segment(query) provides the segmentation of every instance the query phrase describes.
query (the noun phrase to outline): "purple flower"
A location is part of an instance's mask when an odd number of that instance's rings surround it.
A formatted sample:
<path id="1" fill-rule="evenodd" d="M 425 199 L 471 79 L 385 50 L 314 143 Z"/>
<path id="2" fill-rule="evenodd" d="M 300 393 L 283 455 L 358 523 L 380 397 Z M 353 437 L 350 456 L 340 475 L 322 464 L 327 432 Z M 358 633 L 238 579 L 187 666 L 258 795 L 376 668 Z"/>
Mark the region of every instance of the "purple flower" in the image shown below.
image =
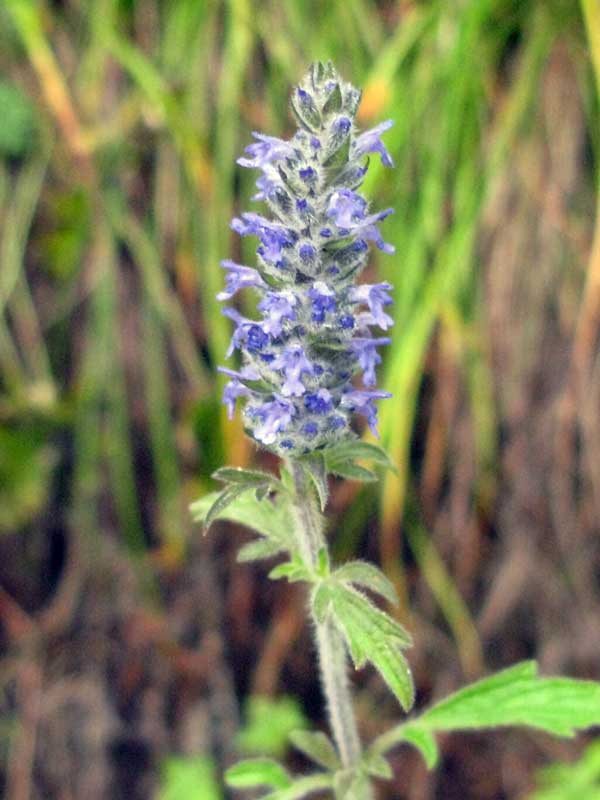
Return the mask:
<path id="1" fill-rule="evenodd" d="M 324 414 L 332 410 L 332 397 L 330 392 L 326 389 L 320 389 L 315 393 L 308 393 L 304 395 L 304 406 L 309 412 L 317 414 Z"/>
<path id="2" fill-rule="evenodd" d="M 233 218 L 231 225 L 232 229 L 240 235 L 255 235 L 261 240 L 261 246 L 256 250 L 267 262 L 276 263 L 280 258 L 283 248 L 291 246 L 294 242 L 295 236 L 293 231 L 252 212 L 243 213 L 241 218 Z"/>
<path id="3" fill-rule="evenodd" d="M 283 372 L 285 379 L 280 391 L 285 397 L 294 396 L 300 396 L 304 394 L 306 389 L 300 379 L 303 374 L 313 374 L 313 368 L 306 356 L 304 349 L 299 345 L 292 345 L 286 347 L 272 363 L 272 367 Z"/>
<path id="4" fill-rule="evenodd" d="M 376 382 L 375 368 L 382 360 L 377 351 L 377 346 L 389 344 L 391 340 L 388 338 L 354 338 L 350 343 L 352 351 L 356 357 L 359 364 L 364 371 L 363 382 L 364 386 L 374 386 Z"/>
<path id="5" fill-rule="evenodd" d="M 355 145 L 356 153 L 359 155 L 376 152 L 380 154 L 382 164 L 386 166 L 393 167 L 393 161 L 385 146 L 381 140 L 380 135 L 385 131 L 392 127 L 394 123 L 392 120 L 388 120 L 363 133 L 357 137 Z"/>
<path id="6" fill-rule="evenodd" d="M 323 322 L 325 319 L 325 314 L 336 310 L 336 301 L 335 292 L 323 282 L 317 280 L 308 292 L 308 296 L 312 299 L 312 319 L 316 322 Z"/>
<path id="7" fill-rule="evenodd" d="M 253 432 L 256 439 L 266 445 L 273 444 L 276 440 L 277 434 L 287 428 L 295 412 L 294 404 L 282 398 L 278 398 L 272 401 L 264 403 L 260 406 L 256 407 L 252 406 L 247 408 L 247 412 L 250 416 L 258 418 L 261 422 L 257 427 L 255 427 Z"/>
<path id="8" fill-rule="evenodd" d="M 225 301 L 231 299 L 239 289 L 247 287 L 266 287 L 265 283 L 256 269 L 238 264 L 230 260 L 223 260 L 220 265 L 228 271 L 226 278 L 226 288 L 216 296 L 219 301 Z"/>
<path id="9" fill-rule="evenodd" d="M 339 228 L 351 228 L 355 226 L 356 222 L 364 219 L 367 207 L 367 201 L 357 193 L 347 189 L 342 189 L 333 193 L 330 198 L 326 214 L 332 219 Z"/>
<path id="10" fill-rule="evenodd" d="M 264 318 L 262 325 L 264 331 L 274 337 L 278 337 L 282 331 L 282 319 L 294 320 L 296 316 L 294 309 L 298 301 L 296 295 L 288 289 L 280 292 L 268 292 L 258 305 L 258 309 L 263 312 Z"/>
<path id="11" fill-rule="evenodd" d="M 242 349 L 243 344 L 251 352 L 256 352 L 260 350 L 269 343 L 270 339 L 268 335 L 262 327 L 254 321 L 246 319 L 234 308 L 227 307 L 222 309 L 222 313 L 233 321 L 237 326 L 226 354 L 229 358 L 235 348 Z"/>
<path id="12" fill-rule="evenodd" d="M 289 143 L 278 138 L 255 132 L 252 134 L 258 141 L 247 146 L 244 152 L 249 154 L 252 158 L 240 157 L 236 162 L 243 167 L 264 169 L 268 165 L 293 155 L 293 148 Z"/>
<path id="13" fill-rule="evenodd" d="M 233 419 L 237 399 L 241 396 L 249 397 L 251 394 L 250 390 L 238 380 L 233 379 L 226 384 L 223 393 L 223 402 L 227 407 L 228 419 Z"/>
<path id="14" fill-rule="evenodd" d="M 359 412 L 367 417 L 367 422 L 371 431 L 375 436 L 379 437 L 377 430 L 377 422 L 378 418 L 377 411 L 374 401 L 380 399 L 391 398 L 392 394 L 382 391 L 368 391 L 352 390 L 344 394 L 341 401 L 341 405 L 349 410 Z"/>
<path id="15" fill-rule="evenodd" d="M 377 247 L 385 252 L 394 253 L 394 247 L 384 242 L 376 224 L 384 219 L 392 213 L 393 209 L 389 208 L 366 217 L 367 204 L 365 199 L 354 191 L 347 189 L 335 191 L 330 197 L 327 210 L 327 216 L 332 219 L 338 227 L 340 235 L 354 231 L 359 232 L 364 238 L 374 241 Z"/>
<path id="16" fill-rule="evenodd" d="M 349 293 L 348 297 L 351 302 L 367 304 L 372 315 L 367 322 L 376 324 L 381 328 L 386 330 L 393 325 L 394 320 L 383 311 L 384 306 L 392 305 L 392 300 L 388 293 L 392 288 L 391 284 L 386 282 L 377 284 L 364 284 L 352 288 Z"/>

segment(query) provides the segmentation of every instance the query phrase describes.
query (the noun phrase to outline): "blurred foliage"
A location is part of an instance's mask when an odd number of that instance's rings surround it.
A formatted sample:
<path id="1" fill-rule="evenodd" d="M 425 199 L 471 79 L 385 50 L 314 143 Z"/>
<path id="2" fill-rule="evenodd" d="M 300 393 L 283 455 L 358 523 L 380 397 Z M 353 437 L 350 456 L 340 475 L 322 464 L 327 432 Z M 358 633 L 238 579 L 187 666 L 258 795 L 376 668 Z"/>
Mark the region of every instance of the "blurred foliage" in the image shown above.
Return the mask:
<path id="1" fill-rule="evenodd" d="M 531 796 L 530 800 L 600 800 L 600 742 L 596 741 L 588 746 L 579 760 L 570 764 L 555 764 L 540 771 L 538 781 L 540 788 Z"/>
<path id="2" fill-rule="evenodd" d="M 0 80 L 0 118 L 3 122 L 0 126 L 0 157 L 22 157 L 33 147 L 36 124 L 34 106 L 25 93 L 17 86 L 5 80 Z"/>
<path id="3" fill-rule="evenodd" d="M 223 796 L 216 777 L 215 765 L 211 759 L 202 757 L 190 758 L 171 756 L 163 763 L 160 789 L 158 795 L 158 800 L 222 800 Z"/>
<path id="4" fill-rule="evenodd" d="M 235 739 L 240 752 L 282 758 L 289 749 L 289 735 L 294 731 L 308 727 L 308 721 L 299 703 L 295 698 L 288 696 L 273 698 L 261 696 L 251 696 L 247 701 L 245 707 L 245 722 Z"/>
<path id="5" fill-rule="evenodd" d="M 35 521 L 36 517 L 42 512 L 48 503 L 52 473 L 55 462 L 55 453 L 46 440 L 46 431 L 32 425 L 15 428 L 0 428 L 0 534 L 19 532 L 25 526 Z"/>

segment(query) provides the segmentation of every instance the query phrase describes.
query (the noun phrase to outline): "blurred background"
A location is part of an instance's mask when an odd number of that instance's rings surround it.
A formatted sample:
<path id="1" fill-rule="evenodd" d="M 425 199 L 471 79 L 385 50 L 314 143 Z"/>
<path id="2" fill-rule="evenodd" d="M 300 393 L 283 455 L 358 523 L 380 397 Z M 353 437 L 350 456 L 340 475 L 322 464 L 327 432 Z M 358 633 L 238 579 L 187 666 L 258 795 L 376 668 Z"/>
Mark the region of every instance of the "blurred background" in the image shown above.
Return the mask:
<path id="1" fill-rule="evenodd" d="M 313 59 L 332 59 L 346 79 L 365 89 L 358 122 L 365 128 L 391 117 L 396 124 L 385 138 L 397 168 L 385 171 L 374 158 L 365 188 L 377 207 L 396 207 L 384 230 L 397 255 L 372 258 L 367 277 L 394 283 L 396 324 L 381 374 L 393 396 L 381 409 L 382 442 L 400 468 L 378 485 L 334 484 L 329 523 L 335 556 L 372 558 L 394 581 L 402 599 L 398 614 L 417 639 L 410 656 L 421 705 L 519 658 L 537 657 L 544 672 L 600 677 L 600 357 L 600 232 L 596 209 L 599 144 L 600 3 L 574 0 L 263 0 L 3 0 L 0 11 L 0 785 L 7 800 L 125 799 L 214 800 L 227 797 L 216 775 L 243 752 L 285 755 L 288 729 L 325 723 L 302 597 L 295 587 L 266 581 L 267 567 L 235 564 L 235 553 L 249 533 L 223 523 L 204 541 L 189 519 L 188 502 L 215 488 L 209 474 L 221 464 L 277 466 L 243 438 L 240 423 L 224 419 L 217 368 L 231 335 L 214 297 L 222 285 L 221 257 L 252 263 L 252 247 L 230 233 L 229 219 L 250 204 L 254 176 L 234 164 L 255 129 L 287 138 L 293 131 L 287 96 Z M 540 734 L 515 731 L 447 737 L 442 765 L 432 776 L 408 748 L 397 751 L 395 783 L 381 786 L 381 798 L 494 800 L 543 796 L 538 767 L 582 756 L 587 739 L 564 743 Z M 373 671 L 356 678 L 358 715 L 365 738 L 399 719 L 401 711 Z"/>

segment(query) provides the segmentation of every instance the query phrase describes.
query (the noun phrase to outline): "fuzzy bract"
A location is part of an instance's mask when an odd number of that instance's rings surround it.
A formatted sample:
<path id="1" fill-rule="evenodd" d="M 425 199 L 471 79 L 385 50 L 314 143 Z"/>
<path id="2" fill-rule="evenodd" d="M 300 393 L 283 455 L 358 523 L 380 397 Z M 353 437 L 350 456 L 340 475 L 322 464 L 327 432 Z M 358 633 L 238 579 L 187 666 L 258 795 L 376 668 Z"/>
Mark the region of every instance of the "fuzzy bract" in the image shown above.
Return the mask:
<path id="1" fill-rule="evenodd" d="M 391 304 L 390 283 L 356 284 L 356 280 L 367 263 L 370 242 L 385 253 L 393 253 L 395 248 L 383 239 L 378 226 L 394 209 L 372 212 L 359 190 L 368 167 L 368 153 L 377 153 L 386 167 L 394 164 L 380 136 L 392 125 L 390 120 L 359 134 L 354 125 L 361 92 L 341 79 L 331 64 L 316 63 L 293 93 L 291 105 L 300 126 L 289 142 L 257 132 L 237 164 L 260 171 L 255 199 L 267 203 L 269 215 L 245 211 L 230 224 L 235 233 L 257 239 L 257 267 L 245 266 L 226 259 L 221 263 L 226 272 L 225 287 L 217 299 L 230 302 L 240 290 L 248 288 L 259 295 L 256 319 L 246 318 L 230 305 L 222 310 L 235 326 L 228 355 L 241 351 L 242 370 L 219 369 L 230 378 L 222 397 L 231 417 L 238 398 L 245 398 L 244 417 L 247 430 L 260 444 L 282 455 L 303 454 L 353 436 L 351 421 L 353 412 L 366 416 L 369 427 L 376 434 L 377 401 L 391 395 L 375 389 L 375 367 L 382 361 L 377 348 L 391 341 L 372 332 L 372 326 L 386 331 L 394 322 L 384 309 Z"/>

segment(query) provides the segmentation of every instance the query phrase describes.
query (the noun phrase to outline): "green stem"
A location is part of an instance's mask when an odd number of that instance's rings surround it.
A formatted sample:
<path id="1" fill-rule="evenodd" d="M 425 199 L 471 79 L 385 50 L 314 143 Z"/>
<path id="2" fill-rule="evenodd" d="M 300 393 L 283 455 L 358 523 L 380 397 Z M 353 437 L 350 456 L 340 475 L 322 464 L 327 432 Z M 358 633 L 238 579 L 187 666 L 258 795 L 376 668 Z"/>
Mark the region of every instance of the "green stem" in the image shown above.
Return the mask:
<path id="1" fill-rule="evenodd" d="M 348 666 L 345 645 L 333 622 L 328 617 L 323 623 L 315 622 L 315 638 L 320 668 L 322 690 L 326 700 L 331 729 L 342 764 L 346 768 L 357 767 L 361 757 L 361 746 L 354 713 L 348 674 Z M 297 463 L 291 462 L 291 468 L 295 485 L 296 532 L 299 550 L 306 563 L 312 568 L 316 567 L 319 551 L 327 545 L 323 532 L 323 519 L 318 509 L 316 496 L 301 466 Z M 364 800 L 371 800 L 372 794 L 370 789 L 365 793 Z"/>

